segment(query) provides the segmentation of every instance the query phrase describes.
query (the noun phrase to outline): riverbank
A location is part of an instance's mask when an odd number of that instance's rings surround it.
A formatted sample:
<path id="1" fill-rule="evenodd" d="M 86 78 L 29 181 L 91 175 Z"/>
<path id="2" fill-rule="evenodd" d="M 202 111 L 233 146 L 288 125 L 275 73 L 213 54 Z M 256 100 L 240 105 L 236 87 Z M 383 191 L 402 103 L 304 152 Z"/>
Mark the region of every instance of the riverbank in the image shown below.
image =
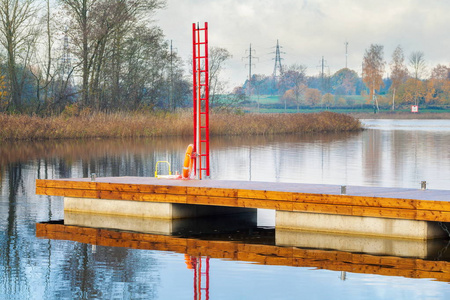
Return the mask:
<path id="1" fill-rule="evenodd" d="M 421 113 L 401 112 L 384 112 L 375 114 L 371 113 L 355 113 L 349 114 L 358 119 L 415 119 L 450 119 L 450 113 Z"/>
<path id="2" fill-rule="evenodd" d="M 60 116 L 43 118 L 35 116 L 0 114 L 0 140 L 39 140 L 62 139 L 97 138 L 122 138 L 145 137 L 178 136 L 187 136 L 192 135 L 192 114 L 184 112 L 175 114 L 165 113 L 155 114 L 133 113 L 116 113 L 112 114 L 96 113 L 83 116 Z M 355 118 L 347 115 L 327 112 L 308 114 L 211 114 L 210 119 L 210 136 L 229 135 L 264 135 L 301 133 L 357 131 L 362 129 L 361 123 Z"/>

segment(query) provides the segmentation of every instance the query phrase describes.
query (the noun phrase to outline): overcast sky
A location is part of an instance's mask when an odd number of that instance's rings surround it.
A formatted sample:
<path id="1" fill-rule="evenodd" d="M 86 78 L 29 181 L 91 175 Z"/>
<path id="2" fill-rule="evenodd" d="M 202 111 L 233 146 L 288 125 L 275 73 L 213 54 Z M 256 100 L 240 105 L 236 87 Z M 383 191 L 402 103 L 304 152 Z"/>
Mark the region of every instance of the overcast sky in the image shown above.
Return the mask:
<path id="1" fill-rule="evenodd" d="M 332 74 L 345 66 L 345 42 L 348 41 L 348 67 L 360 73 L 362 60 L 365 50 L 372 44 L 380 44 L 384 46 L 384 57 L 388 64 L 397 45 L 401 45 L 407 57 L 414 51 L 423 51 L 429 69 L 440 63 L 448 66 L 450 62 L 450 0 L 276 0 L 167 0 L 167 7 L 155 14 L 156 24 L 162 28 L 167 40 L 172 40 L 178 54 L 186 61 L 192 56 L 192 23 L 208 21 L 210 46 L 224 47 L 234 56 L 227 64 L 223 77 L 230 82 L 230 87 L 242 84 L 248 76 L 248 59 L 242 59 L 247 56 L 250 42 L 256 58 L 251 73 L 270 75 L 274 70 L 275 47 L 278 38 L 282 52 L 283 65 L 306 64 L 309 75 L 319 74 L 322 56 L 325 60 L 326 70 Z"/>

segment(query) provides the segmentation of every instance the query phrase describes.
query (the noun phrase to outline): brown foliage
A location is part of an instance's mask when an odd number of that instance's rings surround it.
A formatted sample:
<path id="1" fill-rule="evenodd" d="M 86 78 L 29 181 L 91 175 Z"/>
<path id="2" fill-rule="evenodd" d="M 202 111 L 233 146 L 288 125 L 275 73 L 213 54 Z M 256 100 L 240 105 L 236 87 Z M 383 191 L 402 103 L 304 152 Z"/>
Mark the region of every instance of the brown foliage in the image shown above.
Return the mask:
<path id="1" fill-rule="evenodd" d="M 44 118 L 34 116 L 32 117 L 23 115 L 15 116 L 0 114 L 0 140 L 35 140 L 58 139 L 89 138 L 125 138 L 171 136 L 190 136 L 192 132 L 192 116 L 188 112 L 177 114 L 126 114 L 122 113 L 108 114 L 98 113 L 68 117 L 63 116 Z M 347 115 L 327 112 L 312 114 L 247 114 L 243 115 L 231 114 L 212 114 L 210 118 L 210 135 L 262 135 L 296 133 L 325 132 L 353 131 L 362 129 L 359 121 Z"/>
<path id="2" fill-rule="evenodd" d="M 321 99 L 321 93 L 318 89 L 308 88 L 305 91 L 305 102 L 310 105 L 313 106 L 315 106 L 319 104 Z"/>
<path id="3" fill-rule="evenodd" d="M 211 119 L 211 126 L 210 130 L 212 135 L 263 135 L 280 134 L 301 133 L 324 132 L 355 131 L 362 129 L 359 121 L 347 115 L 328 112 L 320 112 L 322 113 L 306 114 L 257 114 L 235 115 L 214 115 Z"/>
<path id="4" fill-rule="evenodd" d="M 384 85 L 382 75 L 383 75 L 385 63 L 383 59 L 383 46 L 379 45 L 374 45 L 372 44 L 369 49 L 366 50 L 363 61 L 363 81 L 369 89 L 370 93 L 369 99 L 376 99 L 372 96 Z"/>

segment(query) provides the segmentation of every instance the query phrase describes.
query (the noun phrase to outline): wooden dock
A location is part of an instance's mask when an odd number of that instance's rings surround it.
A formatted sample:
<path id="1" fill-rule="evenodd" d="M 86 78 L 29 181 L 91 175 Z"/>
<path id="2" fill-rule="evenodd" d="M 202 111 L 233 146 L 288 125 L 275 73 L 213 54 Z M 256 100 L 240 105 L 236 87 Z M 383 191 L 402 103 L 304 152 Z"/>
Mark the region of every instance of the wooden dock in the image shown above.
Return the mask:
<path id="1" fill-rule="evenodd" d="M 341 195 L 341 186 L 334 185 L 287 183 L 230 181 L 214 180 L 176 180 L 136 177 L 104 177 L 92 181 L 86 178 L 80 179 L 36 180 L 36 194 L 80 198 L 106 199 L 134 201 L 235 207 L 271 209 L 279 211 L 316 213 L 334 215 L 384 218 L 410 220 L 442 222 L 450 222 L 450 190 L 430 190 L 393 188 L 346 186 L 346 195 Z"/>
<path id="2" fill-rule="evenodd" d="M 129 232 L 74 226 L 68 226 L 61 223 L 36 223 L 36 237 L 41 238 L 76 241 L 82 243 L 112 247 L 122 247 L 147 250 L 170 251 L 197 257 L 202 256 L 208 256 L 214 258 L 253 262 L 266 265 L 279 265 L 297 267 L 303 267 L 360 273 L 390 276 L 400 276 L 410 278 L 429 278 L 450 283 L 450 262 L 446 261 L 390 256 L 382 256 L 331 250 L 291 247 L 285 247 L 228 241 L 202 240 L 191 238 L 182 238 L 170 236 Z"/>

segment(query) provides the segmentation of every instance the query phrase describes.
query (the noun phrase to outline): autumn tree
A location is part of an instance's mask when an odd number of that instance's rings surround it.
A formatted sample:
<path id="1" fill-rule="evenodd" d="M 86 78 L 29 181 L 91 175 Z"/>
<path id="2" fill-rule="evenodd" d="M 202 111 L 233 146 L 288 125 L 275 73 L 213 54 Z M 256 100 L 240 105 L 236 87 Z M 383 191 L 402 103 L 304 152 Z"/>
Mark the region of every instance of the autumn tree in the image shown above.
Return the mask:
<path id="1" fill-rule="evenodd" d="M 315 106 L 319 104 L 321 100 L 321 94 L 320 90 L 312 88 L 306 88 L 304 92 L 304 97 L 306 104 L 310 105 L 311 106 Z"/>
<path id="2" fill-rule="evenodd" d="M 376 91 L 379 91 L 382 86 L 384 86 L 383 79 L 382 77 L 384 72 L 385 62 L 383 59 L 383 46 L 376 44 L 372 44 L 369 49 L 366 49 L 365 54 L 363 60 L 363 81 L 369 90 L 369 99 L 372 99 L 372 103 L 374 107 L 374 113 L 379 111 L 378 101 L 376 97 Z"/>
<path id="3" fill-rule="evenodd" d="M 340 95 L 354 95 L 356 91 L 356 85 L 358 80 L 358 76 L 356 72 L 347 68 L 343 68 L 335 73 L 332 77 L 331 80 L 332 87 L 335 92 L 335 94 Z"/>
<path id="4" fill-rule="evenodd" d="M 426 93 L 426 83 L 423 82 L 414 78 L 408 78 L 406 82 L 399 87 L 398 91 L 398 95 L 401 102 L 408 104 L 417 105 L 420 101 L 425 99 Z"/>
<path id="5" fill-rule="evenodd" d="M 331 93 L 327 93 L 322 96 L 322 104 L 326 106 L 324 107 L 328 107 L 327 108 L 333 105 L 334 103 L 335 97 Z"/>
<path id="6" fill-rule="evenodd" d="M 392 92 L 392 110 L 396 109 L 395 108 L 395 100 L 396 92 L 400 85 L 406 81 L 408 73 L 407 69 L 404 63 L 404 59 L 405 61 L 403 50 L 400 45 L 397 46 L 392 55 L 392 60 L 390 64 L 391 73 L 391 77 L 392 83 L 390 88 Z"/>
<path id="7" fill-rule="evenodd" d="M 280 100 L 284 101 L 285 105 L 285 110 L 286 112 L 287 104 L 288 103 L 295 103 L 295 97 L 293 89 L 289 89 L 283 94 Z"/>
<path id="8" fill-rule="evenodd" d="M 0 72 L 0 111 L 5 111 L 8 105 L 8 91 L 6 82 L 5 78 L 6 79 L 5 75 L 2 75 L 2 72 Z"/>
<path id="9" fill-rule="evenodd" d="M 282 70 L 279 84 L 281 93 L 286 93 L 286 91 L 291 90 L 291 95 L 292 93 L 291 99 L 297 106 L 297 111 L 299 110 L 300 100 L 301 102 L 301 97 L 306 87 L 305 83 L 306 79 L 306 66 L 298 64 L 294 64 Z M 286 113 L 286 100 L 290 97 L 284 98 L 285 110 Z"/>
<path id="10" fill-rule="evenodd" d="M 450 104 L 450 67 L 438 64 L 435 68 L 434 67 L 431 73 L 431 77 L 428 81 L 428 97 L 426 98 L 431 98 L 432 92 L 434 92 L 433 98 L 436 103 L 441 103 Z"/>
<path id="11" fill-rule="evenodd" d="M 425 89 L 424 102 L 427 104 L 439 104 L 440 100 L 437 95 L 435 83 L 434 84 L 433 80 L 428 80 L 423 83 L 425 87 Z"/>

